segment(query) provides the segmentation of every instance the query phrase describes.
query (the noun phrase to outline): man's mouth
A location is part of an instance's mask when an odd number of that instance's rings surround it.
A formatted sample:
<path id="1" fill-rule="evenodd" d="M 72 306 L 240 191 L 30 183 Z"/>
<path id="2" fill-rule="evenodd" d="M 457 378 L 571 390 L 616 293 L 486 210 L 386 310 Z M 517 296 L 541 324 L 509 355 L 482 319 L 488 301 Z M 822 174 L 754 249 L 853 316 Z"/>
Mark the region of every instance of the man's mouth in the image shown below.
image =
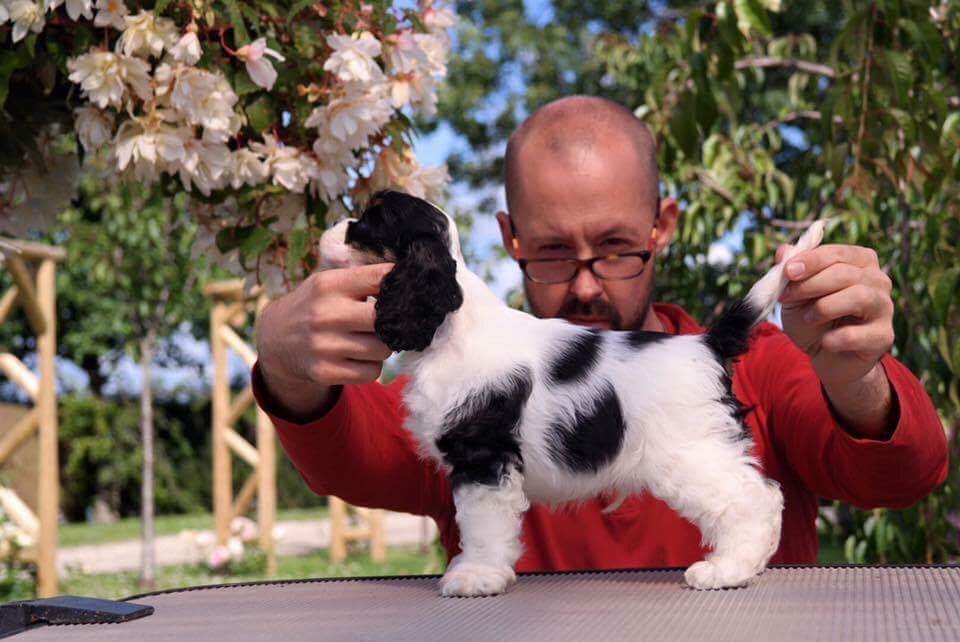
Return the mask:
<path id="1" fill-rule="evenodd" d="M 611 325 L 610 320 L 605 318 L 569 316 L 565 318 L 570 322 L 577 325 L 589 327 L 593 327 L 605 329 L 610 329 Z"/>

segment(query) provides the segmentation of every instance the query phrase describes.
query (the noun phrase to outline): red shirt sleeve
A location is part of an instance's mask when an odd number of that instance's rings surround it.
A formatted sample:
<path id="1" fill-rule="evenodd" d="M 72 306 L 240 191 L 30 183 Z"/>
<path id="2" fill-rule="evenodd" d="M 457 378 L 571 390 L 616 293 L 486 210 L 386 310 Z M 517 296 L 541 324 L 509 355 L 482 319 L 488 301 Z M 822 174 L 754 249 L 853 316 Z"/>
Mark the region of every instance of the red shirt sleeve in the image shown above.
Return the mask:
<path id="1" fill-rule="evenodd" d="M 253 391 L 258 404 L 269 416 L 275 427 L 282 446 L 309 487 L 318 495 L 334 495 L 353 505 L 373 507 L 434 517 L 445 515 L 453 502 L 447 479 L 432 462 L 419 456 L 413 437 L 402 427 L 401 394 L 405 381 L 402 377 L 388 385 L 372 384 L 344 386 L 333 407 L 323 417 L 301 425 L 283 419 L 272 405 L 256 363 L 252 371 Z"/>
<path id="2" fill-rule="evenodd" d="M 748 355 L 744 370 L 756 391 L 767 417 L 769 431 L 775 448 L 813 492 L 822 497 L 841 500 L 862 508 L 885 507 L 901 509 L 916 503 L 945 480 L 947 473 L 947 445 L 943 427 L 932 401 L 917 378 L 901 363 L 888 354 L 880 361 L 891 384 L 899 415 L 894 432 L 888 440 L 861 439 L 847 432 L 831 409 L 819 379 L 808 357 L 783 333 L 772 326 L 767 326 Z"/>

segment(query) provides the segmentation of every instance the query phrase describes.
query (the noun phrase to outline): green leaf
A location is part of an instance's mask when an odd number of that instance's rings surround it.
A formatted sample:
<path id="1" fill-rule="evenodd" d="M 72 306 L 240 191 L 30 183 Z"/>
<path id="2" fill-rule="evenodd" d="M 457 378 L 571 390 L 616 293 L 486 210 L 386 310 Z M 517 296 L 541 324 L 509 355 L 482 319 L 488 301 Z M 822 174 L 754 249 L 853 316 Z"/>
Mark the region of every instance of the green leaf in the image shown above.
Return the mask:
<path id="1" fill-rule="evenodd" d="M 688 158 L 694 157 L 696 152 L 698 137 L 696 125 L 696 117 L 693 96 L 688 92 L 684 92 L 674 109 L 670 119 L 670 131 L 680 148 Z"/>
<path id="2" fill-rule="evenodd" d="M 960 267 L 955 266 L 936 276 L 933 281 L 931 289 L 931 297 L 937 321 L 940 325 L 945 325 L 950 304 L 955 302 L 958 283 L 960 280 Z"/>
<path id="3" fill-rule="evenodd" d="M 301 261 L 309 250 L 311 239 L 309 230 L 305 229 L 295 229 L 288 236 L 287 265 L 287 270 L 291 279 L 295 277 L 297 269 Z"/>
<path id="4" fill-rule="evenodd" d="M 164 10 L 171 4 L 171 0 L 158 0 L 155 4 L 153 9 L 154 15 L 160 16 Z"/>
<path id="5" fill-rule="evenodd" d="M 0 52 L 0 107 L 4 106 L 9 90 L 9 80 L 14 71 L 28 66 L 32 61 L 32 57 L 25 48 L 18 48 L 12 51 L 8 50 Z"/>
<path id="6" fill-rule="evenodd" d="M 272 101 L 268 95 L 265 94 L 258 97 L 244 108 L 248 117 L 250 125 L 258 132 L 262 132 L 268 130 L 275 122 L 276 116 Z"/>
<path id="7" fill-rule="evenodd" d="M 293 4 L 293 5 L 287 14 L 286 21 L 288 25 L 292 22 L 295 17 L 308 7 L 315 4 L 316 0 L 299 0 Z"/>
<path id="8" fill-rule="evenodd" d="M 272 231 L 266 227 L 255 226 L 252 230 L 250 234 L 241 242 L 239 248 L 241 253 L 244 257 L 251 258 L 255 257 L 262 253 L 273 241 L 274 235 Z"/>
<path id="9" fill-rule="evenodd" d="M 256 85 L 250 78 L 245 68 L 240 70 L 235 74 L 233 83 L 235 92 L 239 97 L 260 91 L 262 88 Z"/>
<path id="10" fill-rule="evenodd" d="M 734 0 L 734 5 L 737 18 L 737 25 L 744 37 L 750 38 L 751 29 L 763 35 L 768 37 L 772 35 L 772 28 L 766 10 L 758 0 Z"/>
<path id="11" fill-rule="evenodd" d="M 883 54 L 885 65 L 897 94 L 898 100 L 902 103 L 907 101 L 907 93 L 913 82 L 914 77 L 912 64 L 910 59 L 906 54 L 892 50 L 885 50 Z"/>
<path id="12" fill-rule="evenodd" d="M 237 0 L 223 0 L 226 7 L 229 19 L 234 30 L 234 45 L 238 48 L 251 42 L 250 37 L 246 29 L 241 9 Z"/>

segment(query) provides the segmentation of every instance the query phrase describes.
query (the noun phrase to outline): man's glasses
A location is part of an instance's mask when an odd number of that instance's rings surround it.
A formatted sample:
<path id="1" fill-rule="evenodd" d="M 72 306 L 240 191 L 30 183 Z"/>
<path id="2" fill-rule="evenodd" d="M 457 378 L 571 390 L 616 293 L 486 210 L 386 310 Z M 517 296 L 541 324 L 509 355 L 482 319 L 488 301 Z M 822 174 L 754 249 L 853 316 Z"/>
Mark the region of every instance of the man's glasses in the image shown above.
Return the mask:
<path id="1" fill-rule="evenodd" d="M 575 278 L 581 267 L 587 267 L 598 279 L 611 280 L 619 280 L 635 278 L 641 274 L 652 252 L 645 250 L 583 259 L 570 258 L 566 259 L 519 259 L 518 263 L 525 276 L 533 282 L 545 284 L 554 284 L 568 282 Z"/>

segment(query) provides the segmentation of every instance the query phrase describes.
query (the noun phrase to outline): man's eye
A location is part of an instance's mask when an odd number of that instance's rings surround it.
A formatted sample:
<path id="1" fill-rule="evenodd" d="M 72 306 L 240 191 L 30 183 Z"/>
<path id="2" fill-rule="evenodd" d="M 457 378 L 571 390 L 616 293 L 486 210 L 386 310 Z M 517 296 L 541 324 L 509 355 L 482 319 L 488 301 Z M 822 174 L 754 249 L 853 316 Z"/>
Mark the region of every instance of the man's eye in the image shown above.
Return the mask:
<path id="1" fill-rule="evenodd" d="M 624 239 L 617 238 L 607 239 L 601 244 L 606 247 L 619 247 L 629 245 L 629 242 Z"/>

